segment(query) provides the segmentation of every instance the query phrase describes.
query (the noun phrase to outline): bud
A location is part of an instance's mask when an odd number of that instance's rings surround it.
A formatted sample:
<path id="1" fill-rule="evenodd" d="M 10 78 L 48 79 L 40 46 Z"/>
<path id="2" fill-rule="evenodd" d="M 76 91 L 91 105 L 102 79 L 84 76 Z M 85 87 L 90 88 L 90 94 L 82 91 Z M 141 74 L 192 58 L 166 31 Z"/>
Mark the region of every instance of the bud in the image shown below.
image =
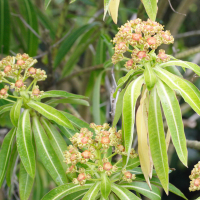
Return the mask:
<path id="1" fill-rule="evenodd" d="M 116 132 L 115 135 L 118 139 L 121 139 L 122 137 L 122 135 L 118 132 Z"/>
<path id="2" fill-rule="evenodd" d="M 7 89 L 4 88 L 0 90 L 0 95 L 4 96 L 5 95 L 7 94 Z"/>
<path id="3" fill-rule="evenodd" d="M 149 25 L 145 25 L 144 28 L 145 30 L 149 31 L 153 30 L 153 27 Z"/>
<path id="4" fill-rule="evenodd" d="M 71 162 L 72 161 L 76 160 L 76 154 L 72 154 L 70 158 Z"/>
<path id="5" fill-rule="evenodd" d="M 142 37 L 142 35 L 141 34 L 133 33 L 132 35 L 132 39 L 135 41 L 139 41 Z"/>
<path id="6" fill-rule="evenodd" d="M 5 74 L 11 71 L 12 69 L 13 68 L 9 65 L 8 65 L 4 68 L 4 72 Z"/>
<path id="7" fill-rule="evenodd" d="M 21 80 L 17 80 L 15 84 L 16 87 L 19 88 L 23 87 L 24 85 L 23 81 Z"/>
<path id="8" fill-rule="evenodd" d="M 22 53 L 22 58 L 27 59 L 29 58 L 29 55 L 24 53 L 23 55 Z"/>
<path id="9" fill-rule="evenodd" d="M 85 173 L 82 173 L 78 175 L 77 180 L 80 182 L 86 179 Z"/>
<path id="10" fill-rule="evenodd" d="M 125 150 L 125 147 L 123 145 L 119 144 L 118 146 L 117 144 L 117 148 L 122 152 L 126 151 Z"/>
<path id="11" fill-rule="evenodd" d="M 110 142 L 109 136 L 105 136 L 107 137 L 102 137 L 101 139 L 101 143 L 104 144 L 109 144 Z"/>
<path id="12" fill-rule="evenodd" d="M 37 71 L 34 67 L 30 67 L 28 70 L 30 74 L 36 74 L 36 70 Z"/>
<path id="13" fill-rule="evenodd" d="M 132 174 L 131 173 L 127 171 L 127 172 L 124 173 L 124 175 L 127 179 L 131 179 L 132 178 Z"/>
<path id="14" fill-rule="evenodd" d="M 84 153 L 83 151 L 81 155 L 84 157 L 82 158 L 89 159 L 91 156 L 91 152 L 87 150 L 84 151 Z"/>
<path id="15" fill-rule="evenodd" d="M 82 144 L 87 144 L 87 143 L 89 139 L 89 137 L 83 137 L 81 140 Z"/>
<path id="16" fill-rule="evenodd" d="M 103 164 L 103 169 L 107 171 L 110 171 L 113 167 L 110 162 L 107 162 Z"/>
<path id="17" fill-rule="evenodd" d="M 120 42 L 118 45 L 118 49 L 120 49 L 120 50 L 124 48 L 126 48 L 126 46 L 125 42 Z"/>
<path id="18" fill-rule="evenodd" d="M 158 59 L 159 58 L 162 60 L 164 60 L 168 58 L 168 56 L 166 55 L 164 50 L 160 50 L 158 55 Z"/>
<path id="19" fill-rule="evenodd" d="M 138 58 L 140 58 L 141 59 L 146 57 L 146 52 L 144 51 L 139 51 L 137 54 Z"/>
<path id="20" fill-rule="evenodd" d="M 156 43 L 156 38 L 155 37 L 151 37 L 147 39 L 147 43 L 150 45 L 155 45 Z"/>
<path id="21" fill-rule="evenodd" d="M 103 135 L 108 136 L 110 135 L 110 132 L 108 131 L 102 131 Z"/>
<path id="22" fill-rule="evenodd" d="M 200 187 L 200 178 L 198 178 L 194 180 L 194 186 L 198 187 L 199 185 Z"/>
<path id="23" fill-rule="evenodd" d="M 21 65 L 25 64 L 25 61 L 23 60 L 18 60 L 17 63 L 17 65 Z"/>
<path id="24" fill-rule="evenodd" d="M 32 94 L 35 96 L 37 96 L 41 93 L 39 89 L 38 88 L 34 88 L 36 89 L 33 89 Z"/>
<path id="25" fill-rule="evenodd" d="M 123 28 L 122 31 L 123 33 L 130 32 L 131 31 L 131 27 L 129 26 L 127 26 Z"/>
<path id="26" fill-rule="evenodd" d="M 130 67 L 133 65 L 133 60 L 131 58 L 130 60 L 126 62 L 127 66 Z"/>

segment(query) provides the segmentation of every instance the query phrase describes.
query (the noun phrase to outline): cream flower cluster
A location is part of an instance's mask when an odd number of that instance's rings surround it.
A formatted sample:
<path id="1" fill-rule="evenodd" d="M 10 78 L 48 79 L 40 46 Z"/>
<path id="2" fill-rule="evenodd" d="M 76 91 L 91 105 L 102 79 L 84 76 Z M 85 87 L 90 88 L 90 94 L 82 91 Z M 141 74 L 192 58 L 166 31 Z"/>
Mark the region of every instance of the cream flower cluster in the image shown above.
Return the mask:
<path id="1" fill-rule="evenodd" d="M 192 171 L 191 170 L 191 175 L 189 177 L 191 181 L 190 180 L 190 185 L 189 190 L 192 191 L 200 190 L 200 160 L 194 167 Z"/>

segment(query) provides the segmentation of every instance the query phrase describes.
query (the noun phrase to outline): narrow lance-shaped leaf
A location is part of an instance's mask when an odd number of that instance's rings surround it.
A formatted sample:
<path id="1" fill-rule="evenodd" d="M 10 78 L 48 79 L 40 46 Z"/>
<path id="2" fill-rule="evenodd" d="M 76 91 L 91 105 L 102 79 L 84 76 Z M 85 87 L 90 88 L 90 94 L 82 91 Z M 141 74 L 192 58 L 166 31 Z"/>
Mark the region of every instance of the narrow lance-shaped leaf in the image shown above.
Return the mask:
<path id="1" fill-rule="evenodd" d="M 170 131 L 173 143 L 179 157 L 183 164 L 187 166 L 187 152 L 186 141 L 182 119 L 181 112 L 178 100 L 177 99 L 173 90 L 164 83 L 160 81 L 158 81 L 157 85 L 156 85 L 158 93 L 159 96 L 161 101 L 164 112 L 167 122 L 169 130 Z"/>
<path id="2" fill-rule="evenodd" d="M 69 129 L 63 126 L 57 125 L 59 128 L 62 134 L 64 134 L 68 139 L 72 137 L 73 137 L 73 136 L 77 131 Z"/>
<path id="3" fill-rule="evenodd" d="M 149 110 L 148 122 L 149 140 L 150 148 L 153 161 L 155 169 L 164 189 L 167 194 L 168 194 L 168 182 L 169 180 L 168 175 L 169 171 L 168 166 L 168 160 L 166 147 L 165 140 L 164 130 L 163 126 L 162 115 L 160 105 L 160 101 L 156 91 L 156 88 L 153 88 L 150 95 Z"/>
<path id="4" fill-rule="evenodd" d="M 30 103 L 27 103 L 30 107 L 37 111 L 44 116 L 49 119 L 54 121 L 59 124 L 63 126 L 65 126 L 69 128 L 74 129 L 72 124 L 71 123 L 67 118 L 66 116 L 65 116 L 59 111 L 54 108 L 43 103 L 33 101 L 32 99 L 31 101 L 28 102 Z"/>
<path id="5" fill-rule="evenodd" d="M 138 139 L 138 152 L 141 166 L 145 179 L 151 189 L 151 187 L 149 179 L 151 172 L 151 164 L 149 148 L 148 143 L 148 139 L 147 141 L 148 135 L 148 127 L 146 127 L 145 118 L 144 112 L 145 106 L 144 101 L 146 97 L 146 94 L 144 93 L 141 99 L 139 108 L 138 108 L 136 116 L 136 123 Z"/>
<path id="6" fill-rule="evenodd" d="M 21 161 L 20 166 L 19 182 L 19 187 L 20 199 L 23 200 L 28 200 L 29 197 L 33 186 L 34 180 L 34 179 L 30 177 L 28 173 L 26 171 Z"/>
<path id="7" fill-rule="evenodd" d="M 35 174 L 35 154 L 32 142 L 31 127 L 30 116 L 29 111 L 27 108 L 22 114 L 20 117 L 17 130 L 17 135 L 16 133 L 17 139 L 17 146 L 20 157 L 23 164 L 28 174 L 33 178 L 34 178 Z"/>
<path id="8" fill-rule="evenodd" d="M 13 125 L 17 127 L 19 118 L 20 116 L 20 112 L 22 104 L 22 99 L 18 99 L 15 103 L 11 109 L 10 113 L 10 117 L 11 121 L 13 124 Z"/>
<path id="9" fill-rule="evenodd" d="M 104 20 L 109 8 L 109 5 L 111 0 L 104 0 L 104 13 L 103 20 Z"/>
<path id="10" fill-rule="evenodd" d="M 112 183 L 111 188 L 114 193 L 122 200 L 138 200 L 141 198 L 138 198 L 135 194 L 131 192 L 127 189 L 123 187 Z"/>
<path id="11" fill-rule="evenodd" d="M 153 21 L 155 21 L 157 13 L 157 8 L 158 10 L 157 5 L 157 0 L 142 0 L 143 3 L 148 16 L 149 16 L 149 18 Z"/>
<path id="12" fill-rule="evenodd" d="M 12 109 L 10 108 L 12 108 L 14 104 L 12 103 L 8 104 L 6 104 L 2 106 L 0 106 L 0 115 L 10 110 Z"/>
<path id="13" fill-rule="evenodd" d="M 5 136 L 3 143 L 1 147 L 0 156 L 1 160 L 0 158 L 0 187 L 1 187 L 4 180 L 5 174 L 7 169 L 8 163 L 10 157 L 12 144 L 13 144 L 13 140 L 15 136 L 16 130 L 14 127 L 13 129 L 11 129 L 9 133 Z"/>
<path id="14" fill-rule="evenodd" d="M 51 145 L 47 136 L 42 126 L 41 125 L 37 116 L 34 116 L 33 119 L 33 130 L 35 138 L 36 146 L 38 151 L 38 155 L 39 155 L 42 162 L 44 166 L 47 170 L 55 182 L 59 185 L 66 183 L 67 183 L 67 179 L 64 171 L 60 161 Z"/>
<path id="15" fill-rule="evenodd" d="M 109 7 L 110 14 L 115 24 L 117 24 L 118 12 L 120 0 L 110 0 Z"/>
<path id="16" fill-rule="evenodd" d="M 146 183 L 142 182 L 139 182 L 135 181 L 131 183 L 125 183 L 121 184 L 121 186 L 126 188 L 130 190 L 133 190 L 149 198 L 149 199 L 156 200 L 161 200 L 161 196 L 160 191 L 157 187 L 152 185 L 152 190 L 150 190 L 148 185 Z"/>
<path id="17" fill-rule="evenodd" d="M 170 88 L 179 92 L 184 99 L 193 109 L 196 112 L 200 115 L 200 106 L 199 108 L 200 102 L 200 93 L 198 89 L 190 82 L 175 75 L 163 69 L 157 67 L 153 69 L 155 70 L 155 72 L 160 79 L 167 84 Z"/>
<path id="18" fill-rule="evenodd" d="M 62 185 L 58 187 L 55 188 L 46 194 L 42 199 L 43 200 L 59 200 L 68 195 L 72 193 L 74 193 L 78 191 L 85 190 L 91 188 L 91 186 L 94 184 L 86 184 L 82 186 L 80 185 L 74 185 L 73 183 L 69 183 L 69 184 Z"/>
<path id="19" fill-rule="evenodd" d="M 123 118 L 124 136 L 124 144 L 126 152 L 129 154 L 129 153 L 131 149 L 133 137 L 134 130 L 135 116 L 135 108 L 136 102 L 141 92 L 141 88 L 144 81 L 144 79 L 142 75 L 135 80 L 131 82 L 126 91 L 124 95 L 123 102 L 123 114 L 122 118 Z"/>
<path id="20" fill-rule="evenodd" d="M 104 173 L 102 173 L 101 176 L 101 195 L 106 199 L 107 199 L 111 191 L 111 182 L 107 175 Z"/>
<path id="21" fill-rule="evenodd" d="M 46 10 L 49 5 L 51 1 L 52 0 L 45 0 L 45 8 Z"/>
<path id="22" fill-rule="evenodd" d="M 147 86 L 147 89 L 150 90 L 154 87 L 155 84 L 157 79 L 155 74 L 150 64 L 146 64 L 145 67 L 144 76 L 145 82 Z"/>
<path id="23" fill-rule="evenodd" d="M 83 200 L 91 200 L 95 199 L 99 191 L 100 187 L 100 182 L 96 182 L 87 192 L 82 199 Z"/>

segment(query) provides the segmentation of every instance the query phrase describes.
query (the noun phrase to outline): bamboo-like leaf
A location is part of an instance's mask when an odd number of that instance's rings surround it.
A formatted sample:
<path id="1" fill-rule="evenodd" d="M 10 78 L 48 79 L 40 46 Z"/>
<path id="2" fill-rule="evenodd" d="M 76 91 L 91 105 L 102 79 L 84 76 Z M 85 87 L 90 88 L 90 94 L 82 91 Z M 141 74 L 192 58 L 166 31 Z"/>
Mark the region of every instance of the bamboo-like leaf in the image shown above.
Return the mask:
<path id="1" fill-rule="evenodd" d="M 20 112 L 22 104 L 22 99 L 18 99 L 16 103 L 15 103 L 11 109 L 10 113 L 10 117 L 11 121 L 16 128 L 18 125 L 18 121 L 20 116 Z"/>
<path id="2" fill-rule="evenodd" d="M 111 186 L 112 191 L 122 200 L 138 200 L 141 198 L 139 198 L 133 193 L 128 190 L 127 189 L 120 186 L 112 183 Z"/>
<path id="3" fill-rule="evenodd" d="M 33 119 L 33 130 L 35 138 L 36 146 L 38 151 L 38 155 L 39 155 L 44 166 L 47 170 L 55 182 L 59 185 L 67 183 L 67 179 L 61 163 L 57 155 L 52 147 L 46 134 L 42 126 L 41 125 L 37 116 L 34 116 Z"/>
<path id="4" fill-rule="evenodd" d="M 196 112 L 200 115 L 200 106 L 199 108 L 200 102 L 200 93 L 198 89 L 190 82 L 177 76 L 176 76 L 169 72 L 163 69 L 156 67 L 154 69 L 158 77 L 164 82 L 172 89 L 177 91 L 181 93 L 181 95 L 184 99 L 193 109 Z"/>
<path id="5" fill-rule="evenodd" d="M 133 158 L 129 158 L 129 160 L 126 166 L 126 169 L 128 170 L 132 169 L 130 170 L 134 169 L 134 168 L 139 166 L 140 164 L 139 158 L 137 157 L 135 158 L 131 159 Z M 121 170 L 122 167 L 119 165 L 118 169 Z"/>
<path id="6" fill-rule="evenodd" d="M 146 95 L 144 94 L 141 99 L 139 108 L 138 108 L 136 116 L 136 124 L 138 139 L 138 152 L 141 166 L 145 179 L 151 189 L 151 187 L 149 179 L 151 172 L 151 167 L 150 154 L 148 142 L 147 137 L 148 139 L 148 129 L 146 125 L 144 113 L 145 106 L 144 103 L 145 97 Z"/>
<path id="7" fill-rule="evenodd" d="M 61 200 L 78 200 L 82 199 L 82 197 L 87 193 L 85 192 L 89 190 L 81 190 L 79 191 L 78 191 L 74 193 L 68 195 Z"/>
<path id="8" fill-rule="evenodd" d="M 150 90 L 154 87 L 155 84 L 157 79 L 155 74 L 150 64 L 146 64 L 145 67 L 144 76 L 145 82 L 147 86 L 147 89 Z"/>
<path id="9" fill-rule="evenodd" d="M 28 200 L 29 197 L 33 186 L 34 180 L 35 179 L 31 178 L 25 169 L 21 161 L 20 166 L 19 182 L 19 187 L 20 199 L 23 200 Z"/>
<path id="10" fill-rule="evenodd" d="M 15 143 L 13 146 L 12 151 L 10 156 L 10 160 L 8 166 L 6 174 L 6 182 L 9 187 L 11 187 L 11 180 L 13 176 L 13 172 L 14 168 L 17 158 L 18 154 L 16 142 Z"/>
<path id="11" fill-rule="evenodd" d="M 7 169 L 8 163 L 10 157 L 11 151 L 12 146 L 14 137 L 15 137 L 16 129 L 14 128 L 12 129 L 11 129 L 9 133 L 5 136 L 3 143 L 1 147 L 0 156 L 1 160 L 0 158 L 0 187 L 1 187 L 4 180 L 5 174 Z"/>
<path id="12" fill-rule="evenodd" d="M 38 27 L 37 16 L 35 10 L 35 6 L 34 8 L 33 4 L 31 0 L 19 0 L 19 2 L 21 14 L 27 23 L 32 29 L 27 29 L 26 34 L 27 32 L 27 41 L 26 41 L 28 49 L 27 52 L 31 57 L 36 55 L 38 47 L 38 37 L 34 34 L 37 33 L 38 33 Z M 35 32 L 35 33 L 33 32 L 34 30 Z"/>
<path id="13" fill-rule="evenodd" d="M 158 10 L 157 5 L 157 0 L 142 0 L 143 3 L 148 16 L 149 16 L 149 18 L 153 21 L 155 21 L 157 13 L 157 8 Z"/>
<path id="14" fill-rule="evenodd" d="M 158 176 L 166 193 L 168 194 L 168 182 L 169 180 L 168 175 L 169 171 L 168 166 L 168 160 L 166 147 L 165 140 L 164 130 L 163 126 L 162 115 L 160 105 L 160 101 L 155 88 L 151 91 L 149 106 L 148 126 L 149 134 L 149 142 L 154 166 Z"/>
<path id="15" fill-rule="evenodd" d="M 152 190 L 150 190 L 148 185 L 146 183 L 142 182 L 139 182 L 135 181 L 131 183 L 124 183 L 119 186 L 121 186 L 126 188 L 130 190 L 133 190 L 149 198 L 149 199 L 156 200 L 161 200 L 161 196 L 160 191 L 157 187 L 152 185 Z"/>
<path id="16" fill-rule="evenodd" d="M 45 131 L 46 132 L 50 142 L 59 159 L 60 159 L 61 164 L 63 165 L 63 169 L 66 170 L 67 168 L 67 164 L 63 162 L 64 160 L 64 155 L 63 153 L 66 149 L 67 151 L 67 145 L 65 141 L 58 131 L 49 121 L 42 117 L 40 121 Z"/>
<path id="17" fill-rule="evenodd" d="M 74 185 L 73 183 L 69 183 L 69 184 L 62 185 L 56 188 L 55 188 L 46 194 L 42 199 L 43 200 L 59 200 L 68 195 L 75 192 L 88 189 L 94 184 L 86 184 L 82 186 L 78 185 Z"/>
<path id="18" fill-rule="evenodd" d="M 95 199 L 99 191 L 100 187 L 100 182 L 96 182 L 87 192 L 82 199 L 83 200 L 91 200 Z"/>
<path id="19" fill-rule="evenodd" d="M 10 38 L 10 13 L 9 4 L 9 0 L 1 0 L 0 3 L 0 28 L 1 32 L 0 37 L 0 44 L 1 54 L 9 54 Z"/>
<path id="20" fill-rule="evenodd" d="M 106 63 L 106 46 L 104 40 L 100 37 L 102 36 L 100 36 L 98 41 L 96 50 L 95 63 L 96 65 L 103 64 L 105 61 Z"/>
<path id="21" fill-rule="evenodd" d="M 17 146 L 20 157 L 23 164 L 27 172 L 31 177 L 32 178 L 34 178 L 35 174 L 35 154 L 32 142 L 31 127 L 30 116 L 29 111 L 27 108 L 22 114 L 20 117 L 17 130 L 17 135 L 16 133 L 17 139 Z"/>
<path id="22" fill-rule="evenodd" d="M 165 138 L 166 146 L 166 150 L 168 151 L 169 144 L 171 139 L 171 134 L 169 128 L 168 130 Z"/>
<path id="23" fill-rule="evenodd" d="M 67 128 L 63 126 L 57 125 L 59 128 L 62 134 L 64 134 L 68 139 L 72 137 L 73 137 L 73 136 L 77 131 L 70 129 Z"/>
<path id="24" fill-rule="evenodd" d="M 110 14 L 115 24 L 117 24 L 118 12 L 120 0 L 110 0 L 109 7 Z"/>
<path id="25" fill-rule="evenodd" d="M 36 101 L 31 100 L 26 104 L 28 105 L 32 108 L 37 111 L 44 116 L 49 119 L 54 121 L 59 124 L 63 126 L 65 126 L 71 129 L 74 129 L 72 124 L 71 123 L 67 118 L 65 115 L 64 115 L 59 111 L 52 107 L 40 102 L 36 102 Z"/>
<path id="26" fill-rule="evenodd" d="M 104 0 L 104 13 L 103 20 L 104 20 L 109 8 L 109 5 L 111 0 Z"/>
<path id="27" fill-rule="evenodd" d="M 112 192 L 109 197 L 110 199 L 111 200 L 119 200 L 119 198 Z"/>
<path id="28" fill-rule="evenodd" d="M 166 62 L 159 65 L 159 67 L 160 67 L 164 68 L 162 67 L 172 66 L 177 65 L 175 66 L 180 66 L 184 68 L 187 68 L 193 70 L 196 74 L 200 76 L 200 68 L 197 64 L 190 62 L 179 60 L 173 60 Z"/>
<path id="29" fill-rule="evenodd" d="M 164 68 L 166 69 L 164 70 L 166 70 L 171 73 L 182 78 L 183 78 L 182 74 L 180 72 L 176 67 L 177 66 L 168 66 Z"/>
<path id="30" fill-rule="evenodd" d="M 64 91 L 60 90 L 49 90 L 51 91 L 44 92 L 40 99 L 42 99 L 52 97 L 61 97 L 73 99 L 73 98 L 77 99 L 81 99 L 85 98 L 83 99 L 87 98 L 87 97 L 80 95 L 78 95 Z"/>
<path id="31" fill-rule="evenodd" d="M 12 109 L 10 108 L 12 108 L 14 104 L 12 103 L 8 104 L 6 104 L 2 106 L 0 106 L 0 115 L 10 110 Z"/>
<path id="32" fill-rule="evenodd" d="M 122 119 L 123 117 L 124 136 L 125 149 L 128 155 L 131 149 L 133 137 L 134 128 L 135 118 L 135 108 L 136 102 L 141 92 L 141 88 L 144 81 L 144 79 L 142 75 L 135 80 L 131 82 L 126 91 L 124 95 L 123 104 L 123 114 Z"/>
<path id="33" fill-rule="evenodd" d="M 158 93 L 159 96 L 161 101 L 164 112 L 171 135 L 173 143 L 179 157 L 183 164 L 187 166 L 187 153 L 186 140 L 184 132 L 184 128 L 182 120 L 181 112 L 178 100 L 177 99 L 173 90 L 164 83 L 160 82 L 159 80 L 157 85 L 156 85 Z"/>
<path id="34" fill-rule="evenodd" d="M 47 9 L 51 1 L 52 0 L 45 0 L 45 9 Z"/>
<path id="35" fill-rule="evenodd" d="M 101 194 L 103 197 L 103 198 L 107 199 L 111 191 L 111 182 L 107 175 L 104 173 L 102 173 L 101 176 Z"/>

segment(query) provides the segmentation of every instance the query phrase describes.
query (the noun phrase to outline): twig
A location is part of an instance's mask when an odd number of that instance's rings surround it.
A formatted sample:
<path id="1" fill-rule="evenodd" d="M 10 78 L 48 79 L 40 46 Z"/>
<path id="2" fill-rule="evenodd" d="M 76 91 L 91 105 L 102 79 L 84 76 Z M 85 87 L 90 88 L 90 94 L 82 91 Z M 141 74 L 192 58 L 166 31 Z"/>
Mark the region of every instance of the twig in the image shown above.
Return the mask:
<path id="1" fill-rule="evenodd" d="M 183 33 L 178 34 L 173 37 L 176 39 L 188 37 L 199 35 L 200 35 L 200 30 L 194 30 L 196 31 L 191 31 Z"/>
<path id="2" fill-rule="evenodd" d="M 187 147 L 193 149 L 200 150 L 200 142 L 199 141 L 191 140 L 186 140 L 187 144 Z"/>
<path id="3" fill-rule="evenodd" d="M 172 5 L 170 0 L 168 0 L 170 6 L 173 11 L 174 12 L 178 14 L 180 14 L 186 16 L 186 14 L 180 13 L 176 11 L 175 10 Z"/>
<path id="4" fill-rule="evenodd" d="M 73 106 L 67 103 L 68 104 L 64 104 L 66 107 L 71 113 L 72 114 L 76 117 L 82 120 L 83 120 L 79 113 L 75 110 Z"/>
<path id="5" fill-rule="evenodd" d="M 99 64 L 101 65 L 98 65 L 86 68 L 87 69 L 80 70 L 72 73 L 56 83 L 59 84 L 60 84 L 66 81 L 67 81 L 72 78 L 76 76 L 78 76 L 85 73 L 93 71 L 100 69 L 104 68 L 103 67 L 103 64 Z"/>
<path id="6" fill-rule="evenodd" d="M 187 50 L 180 53 L 178 53 L 174 56 L 178 59 L 183 58 L 189 56 L 193 54 L 195 54 L 199 52 L 200 52 L 200 45 L 198 46 L 197 46 Z"/>

